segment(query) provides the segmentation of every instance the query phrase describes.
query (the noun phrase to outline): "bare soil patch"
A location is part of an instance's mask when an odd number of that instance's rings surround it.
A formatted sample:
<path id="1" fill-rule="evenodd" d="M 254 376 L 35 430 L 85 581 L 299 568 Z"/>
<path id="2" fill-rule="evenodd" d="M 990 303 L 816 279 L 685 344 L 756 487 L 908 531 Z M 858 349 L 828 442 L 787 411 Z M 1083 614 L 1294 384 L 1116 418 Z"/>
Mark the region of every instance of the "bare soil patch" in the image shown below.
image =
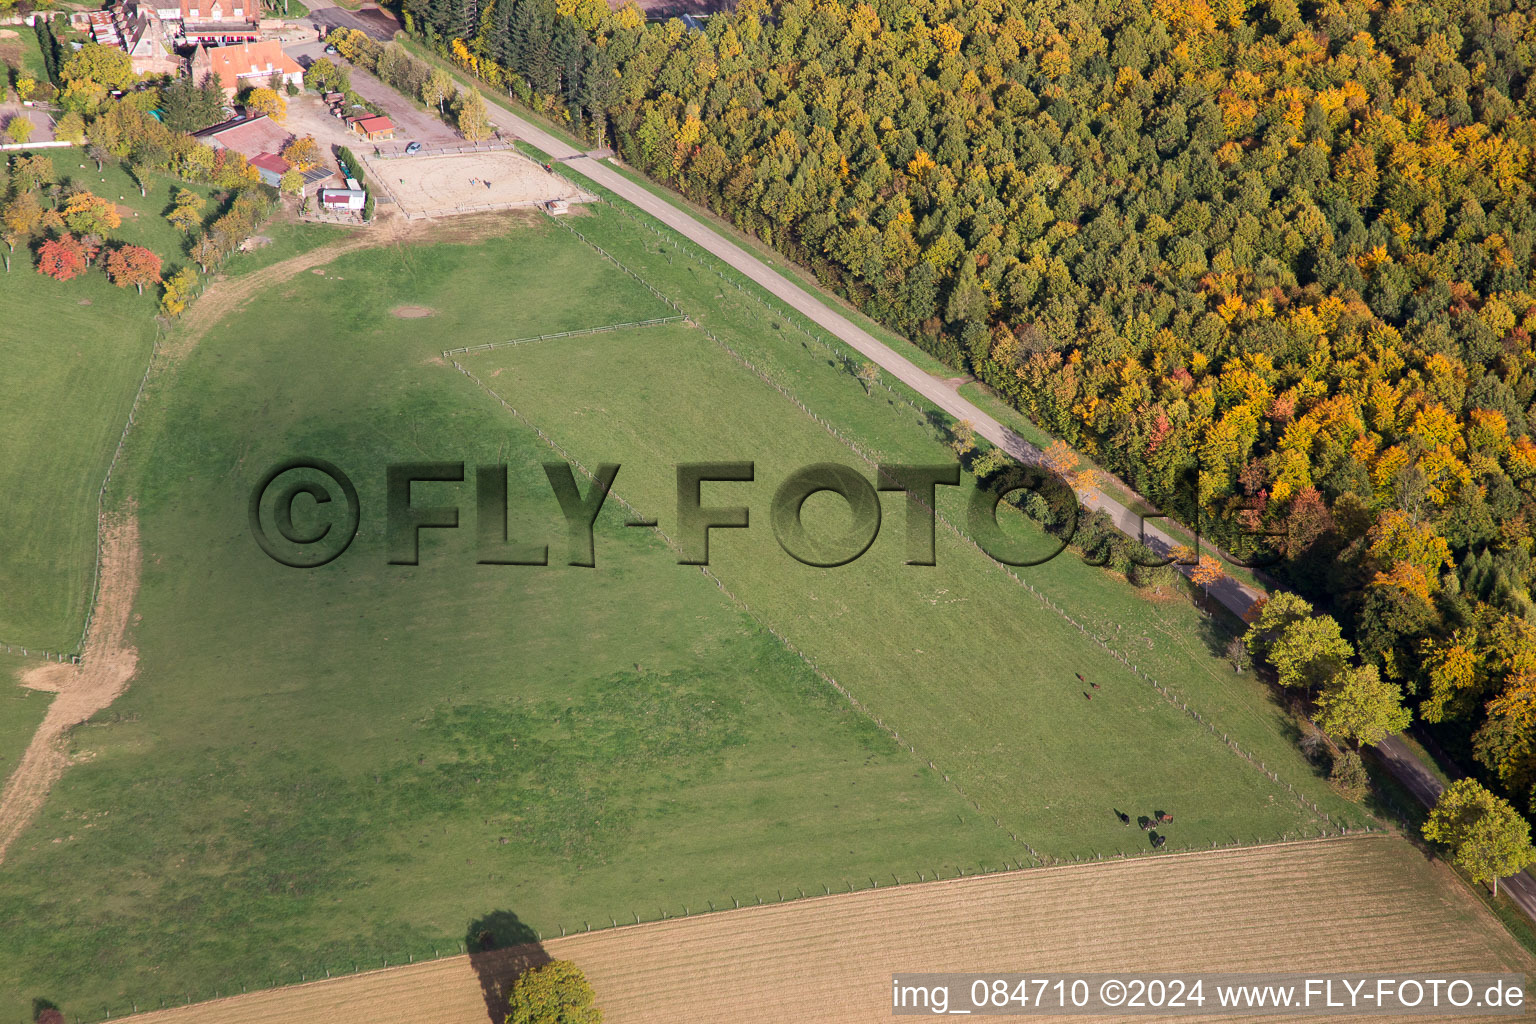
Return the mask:
<path id="1" fill-rule="evenodd" d="M 0 864 L 10 846 L 42 807 L 50 789 L 69 765 L 68 732 L 111 704 L 127 687 L 137 668 L 137 650 L 127 642 L 129 615 L 139 583 L 141 557 L 136 519 L 130 507 L 117 521 L 103 524 L 101 575 L 97 603 L 80 664 L 49 663 L 21 674 L 23 686 L 57 694 L 38 730 L 0 794 Z"/>
<path id="2" fill-rule="evenodd" d="M 1532 970 L 1532 960 L 1446 872 L 1397 836 L 1377 836 L 1033 870 L 866 891 L 574 935 L 532 948 L 456 957 L 242 996 L 135 1017 L 146 1024 L 273 1024 L 292 1020 L 367 1021 L 371 1024 L 485 1024 L 488 1018 L 482 983 L 501 982 L 541 955 L 574 960 L 585 969 L 609 1024 L 636 1022 L 766 1024 L 805 1020 L 828 1024 L 883 1024 L 891 1020 L 890 974 L 900 971 L 1277 971 L 1310 968 L 1344 971 Z"/>
<path id="3" fill-rule="evenodd" d="M 398 318 L 407 319 L 427 318 L 437 316 L 437 311 L 428 307 L 413 305 L 400 305 L 391 310 L 392 315 Z"/>
<path id="4" fill-rule="evenodd" d="M 362 156 L 371 180 L 387 190 L 401 211 L 409 217 L 454 215 L 493 209 L 536 206 L 552 199 L 578 200 L 582 195 L 570 182 L 550 172 L 532 160 L 512 150 L 485 151 L 392 158 Z"/>

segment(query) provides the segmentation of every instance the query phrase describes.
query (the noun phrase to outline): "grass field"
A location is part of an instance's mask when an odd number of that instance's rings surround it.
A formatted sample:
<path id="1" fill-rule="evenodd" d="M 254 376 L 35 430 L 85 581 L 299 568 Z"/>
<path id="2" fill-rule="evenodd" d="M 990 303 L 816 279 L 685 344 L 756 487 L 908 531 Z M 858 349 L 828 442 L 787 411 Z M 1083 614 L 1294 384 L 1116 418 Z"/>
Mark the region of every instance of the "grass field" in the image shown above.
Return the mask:
<path id="1" fill-rule="evenodd" d="M 546 955 L 575 960 L 585 969 L 609 1024 L 664 1020 L 686 1024 L 727 1020 L 753 1024 L 809 1019 L 828 1024 L 873 1024 L 890 1020 L 890 975 L 893 971 L 1186 972 L 1282 971 L 1324 967 L 1329 971 L 1394 972 L 1461 970 L 1530 972 L 1532 964 L 1487 915 L 1447 887 L 1444 868 L 1427 862 L 1400 839 L 1372 838 L 990 876 L 845 895 L 553 940 L 545 944 Z M 458 958 L 252 995 L 142 1018 L 145 1024 L 246 1024 L 353 1017 L 381 1024 L 478 1024 L 486 1019 L 480 979 L 500 966 L 495 958 Z M 1147 935 L 1144 907 L 1157 907 L 1157 937 Z"/>
<path id="2" fill-rule="evenodd" d="M 5 77 L 5 85 L 10 89 L 16 79 L 25 75 L 36 81 L 46 81 L 46 72 L 36 35 L 30 26 L 18 25 L 0 29 L 0 63 L 6 66 L 0 71 Z"/>
<path id="3" fill-rule="evenodd" d="M 797 316 L 783 317 L 749 285 L 738 291 L 732 272 L 719 277 L 719 262 L 678 249 L 651 229 L 649 219 L 602 207 L 591 217 L 572 221 L 587 238 L 639 268 L 650 283 L 678 301 L 686 312 L 813 410 L 828 419 L 876 460 L 951 459 L 942 416 L 896 381 L 869 396 L 841 358 L 849 351 L 832 339 L 800 330 Z M 1107 638 L 1143 669 L 1177 691 L 1201 713 L 1330 814 L 1350 806 L 1334 796 L 1315 767 L 1298 751 L 1290 715 L 1273 701 L 1271 690 L 1251 675 L 1236 675 L 1220 655 L 1232 633 L 1229 620 L 1205 618 L 1185 600 L 1160 599 L 1130 587 L 1122 577 L 1086 567 L 1068 553 L 1045 566 L 1021 572 L 1078 620 Z M 900 519 L 890 519 L 890 540 L 899 536 Z M 498 355 L 470 356 L 472 367 Z"/>
<path id="4" fill-rule="evenodd" d="M 1057 856 L 1141 851 L 1147 836 L 1116 821 L 1115 808 L 1136 816 L 1164 808 L 1176 815 L 1172 841 L 1179 846 L 1269 838 L 1320 823 L 1272 783 L 1082 637 L 1080 633 L 949 531 L 939 532 L 936 567 L 905 566 L 900 495 L 886 499 L 886 528 L 858 562 L 832 570 L 799 565 L 780 549 L 766 514 L 776 486 L 796 467 L 837 461 L 873 476 L 846 447 L 707 339 L 699 328 L 672 326 L 522 346 L 464 357 L 467 365 L 587 465 L 622 463 L 616 492 L 675 532 L 675 463 L 752 459 L 759 479 L 751 485 L 714 484 L 707 501 L 753 506 L 757 529 L 718 532 L 710 541 L 711 567 L 762 621 L 783 633 L 1007 827 L 1036 849 Z M 1073 560 L 1063 559 L 1028 575 L 1040 586 L 1104 619 L 1152 628 L 1136 611 L 1134 593 Z M 937 444 L 888 452 L 904 462 L 940 462 Z M 963 523 L 961 496 L 941 493 L 940 512 Z M 1077 673 L 1102 685 L 1089 701 Z M 563 375 L 559 391 L 538 384 Z M 823 517 L 831 534 L 846 526 Z"/>
<path id="5" fill-rule="evenodd" d="M 136 497 L 145 549 L 137 680 L 105 717 L 76 733 L 77 764 L 0 870 L 1 1021 L 40 995 L 90 1013 L 183 992 L 297 980 L 302 973 L 454 948 L 473 918 L 508 906 L 545 931 L 636 915 L 651 918 L 801 887 L 862 883 L 872 873 L 999 866 L 1017 850 L 1004 833 L 824 687 L 801 661 L 729 604 L 700 572 L 678 568 L 657 539 L 621 528 L 615 512 L 600 527 L 605 569 L 477 567 L 454 538 L 428 538 L 418 570 L 386 566 L 378 511 L 385 462 L 432 456 L 511 462 L 512 494 L 549 494 L 538 464 L 550 451 L 433 356 L 446 339 L 480 341 L 559 330 L 648 311 L 655 300 L 551 224 L 527 221 L 520 231 L 481 245 L 371 250 L 297 277 L 207 336 L 146 409 L 130 445 L 121 490 Z M 276 459 L 309 451 L 354 471 L 370 516 L 348 556 L 313 574 L 284 569 L 262 556 L 244 527 L 246 489 Z M 432 319 L 397 319 L 378 295 L 438 311 Z M 492 273 L 519 287 L 486 289 Z"/>
<path id="6" fill-rule="evenodd" d="M 0 641 L 66 652 L 76 651 L 90 596 L 96 545 L 96 495 L 146 365 L 157 328 L 154 319 L 158 297 L 154 288 L 142 295 L 113 286 L 98 269 L 73 281 L 57 282 L 34 272 L 31 253 L 18 249 L 4 283 L 8 330 L 0 336 L 0 358 L 12 387 L 0 410 L 0 492 L 27 498 L 10 502 L 0 527 L 0 635 Z M 122 170 L 112 165 L 100 171 L 71 151 L 51 155 L 60 176 L 77 181 L 123 207 L 123 225 L 111 234 L 112 240 L 144 245 L 162 256 L 168 270 L 185 263 L 181 236 L 161 215 L 178 183 L 161 178 L 145 199 Z"/>
<path id="7" fill-rule="evenodd" d="M 53 697 L 50 693 L 30 690 L 15 686 L 8 679 L 0 680 L 0 780 L 7 776 L 17 763 L 28 742 L 41 722 Z M 13 668 L 15 664 L 6 664 L 5 669 Z"/>
<path id="8" fill-rule="evenodd" d="M 542 933 L 819 891 L 1031 862 L 1025 843 L 1050 859 L 1147 852 L 1147 837 L 1112 814 L 1174 813 L 1168 851 L 1318 832 L 1323 819 L 1219 740 L 1224 732 L 1336 820 L 1360 826 L 1367 815 L 1335 796 L 1285 735 L 1282 710 L 1214 655 L 1226 638 L 1181 599 L 1151 597 L 1068 556 L 1023 574 L 1062 611 L 1049 607 L 941 526 L 936 568 L 902 566 L 900 506 L 888 500 L 881 537 L 860 561 L 839 570 L 807 569 L 779 551 L 766 515 L 773 489 L 792 465 L 837 460 L 872 475 L 849 447 L 704 335 L 710 330 L 881 461 L 944 462 L 943 429 L 897 392 L 865 391 L 831 353 L 620 212 L 600 207 L 568 221 L 694 313 L 697 323 L 548 341 L 462 357 L 475 374 L 583 463 L 622 462 L 616 492 L 672 528 L 675 462 L 755 459 L 757 483 L 709 486 L 707 501 L 751 504 L 754 528 L 713 535 L 713 567 L 740 605 L 610 503 L 598 525 L 596 571 L 565 566 L 559 515 L 539 463 L 558 457 L 531 429 L 437 355 L 441 350 L 665 315 L 672 310 L 555 221 L 523 215 L 501 236 L 357 251 L 273 285 L 203 337 L 148 393 L 110 497 L 136 501 L 145 556 L 135 630 L 140 672 L 127 693 L 75 737 L 76 762 L 0 870 L 0 1022 L 43 996 L 88 1016 L 453 950 L 477 917 L 508 910 Z M 508 463 L 514 535 L 548 540 L 550 567 L 476 565 L 473 483 L 417 485 L 416 503 L 458 502 L 463 529 L 423 531 L 420 566 L 385 564 L 383 466 L 408 459 Z M 245 523 L 248 493 L 271 464 L 296 455 L 322 456 L 352 474 L 362 498 L 362 529 L 349 552 L 320 570 L 286 570 L 260 553 Z M 1123 651 L 1218 726 L 1214 735 L 1086 638 L 1063 613 Z M 765 628 L 776 628 L 884 723 L 859 713 Z M 1076 672 L 1102 685 L 1089 702 Z"/>

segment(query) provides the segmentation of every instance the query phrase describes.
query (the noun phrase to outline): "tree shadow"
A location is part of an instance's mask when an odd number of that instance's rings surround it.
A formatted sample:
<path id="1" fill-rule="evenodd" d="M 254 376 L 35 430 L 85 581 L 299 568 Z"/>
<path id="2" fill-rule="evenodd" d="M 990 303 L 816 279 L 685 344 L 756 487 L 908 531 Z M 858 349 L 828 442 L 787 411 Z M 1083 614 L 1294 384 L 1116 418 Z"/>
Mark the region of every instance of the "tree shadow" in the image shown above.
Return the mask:
<path id="1" fill-rule="evenodd" d="M 537 932 L 523 922 L 512 911 L 498 910 L 471 921 L 466 933 L 465 947 L 468 952 L 471 965 L 479 981 L 489 1020 L 494 1024 L 503 1024 L 511 1010 L 506 997 L 507 987 L 523 972 L 550 962 L 551 958 L 541 946 Z"/>

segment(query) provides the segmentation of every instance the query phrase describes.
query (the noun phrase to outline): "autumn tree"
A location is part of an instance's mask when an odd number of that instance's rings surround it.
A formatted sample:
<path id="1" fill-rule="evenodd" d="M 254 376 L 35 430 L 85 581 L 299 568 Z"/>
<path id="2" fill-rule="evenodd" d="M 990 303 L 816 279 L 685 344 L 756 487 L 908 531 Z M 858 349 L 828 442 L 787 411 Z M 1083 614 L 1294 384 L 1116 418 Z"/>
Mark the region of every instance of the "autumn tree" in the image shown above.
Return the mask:
<path id="1" fill-rule="evenodd" d="M 61 214 L 63 220 L 70 230 L 78 233 L 102 235 L 121 226 L 121 217 L 114 202 L 85 191 L 70 196 L 66 201 Z"/>
<path id="2" fill-rule="evenodd" d="M 1219 560 L 1209 555 L 1202 555 L 1191 571 L 1191 581 L 1201 587 L 1208 601 L 1210 588 L 1228 577 Z"/>
<path id="3" fill-rule="evenodd" d="M 190 189 L 179 189 L 174 197 L 172 209 L 166 214 L 166 218 L 183 234 L 187 234 L 201 223 L 206 200 Z"/>
<path id="4" fill-rule="evenodd" d="M 46 241 L 38 248 L 37 271 L 58 281 L 67 281 L 85 272 L 89 264 L 88 248 L 72 235 L 67 234 Z"/>
<path id="5" fill-rule="evenodd" d="M 34 191 L 18 191 L 0 209 L 0 225 L 4 228 L 6 241 L 12 252 L 18 242 L 27 240 L 38 232 L 43 216 L 43 210 Z"/>
<path id="6" fill-rule="evenodd" d="M 865 361 L 860 366 L 858 372 L 858 378 L 863 385 L 867 395 L 872 395 L 873 389 L 880 381 L 880 370 L 878 365 L 869 361 Z"/>
<path id="7" fill-rule="evenodd" d="M 90 83 L 105 89 L 125 89 L 137 76 L 133 70 L 131 59 L 127 53 L 119 47 L 87 42 L 64 63 L 60 70 L 60 76 L 67 83 Z"/>
<path id="8" fill-rule="evenodd" d="M 58 119 L 54 127 L 54 135 L 57 140 L 70 142 L 77 145 L 85 140 L 86 126 L 84 120 L 79 113 L 70 110 Z"/>
<path id="9" fill-rule="evenodd" d="M 302 196 L 304 191 L 304 177 L 296 168 L 290 168 L 280 176 L 278 188 L 280 194 L 295 197 Z"/>
<path id="10" fill-rule="evenodd" d="M 1403 706 L 1402 688 L 1382 678 L 1374 664 L 1361 667 L 1346 667 L 1331 678 L 1318 696 L 1316 722 L 1327 734 L 1355 746 L 1372 745 L 1407 728 L 1411 720 L 1411 712 Z"/>
<path id="11" fill-rule="evenodd" d="M 1305 688 L 1310 692 L 1340 672 L 1354 652 L 1348 641 L 1343 638 L 1339 624 L 1331 615 L 1316 615 L 1291 622 L 1282 629 L 1267 654 L 1267 659 L 1276 671 L 1279 685 L 1289 688 Z"/>
<path id="12" fill-rule="evenodd" d="M 511 985 L 507 993 L 507 1001 L 511 1011 L 506 1019 L 508 1024 L 601 1024 L 603 1013 L 594 1003 L 595 994 L 581 969 L 571 961 L 553 960 L 524 972 Z"/>
<path id="13" fill-rule="evenodd" d="M 1056 440 L 1043 452 L 1042 457 L 1043 464 L 1054 473 L 1064 476 L 1074 469 L 1079 461 L 1078 457 L 1064 441 Z"/>
<path id="14" fill-rule="evenodd" d="M 51 157 L 41 155 L 19 158 L 13 163 L 11 175 L 13 187 L 16 191 L 25 192 L 35 191 L 42 185 L 58 181 Z"/>
<path id="15" fill-rule="evenodd" d="M 1425 838 L 1447 847 L 1453 862 L 1467 871 L 1476 882 L 1492 885 L 1495 895 L 1499 878 L 1515 874 L 1536 861 L 1536 850 L 1532 849 L 1528 824 L 1509 803 L 1491 793 L 1475 780 L 1463 779 L 1455 782 L 1441 793 L 1422 828 Z"/>
<path id="16" fill-rule="evenodd" d="M 346 93 L 351 89 L 349 73 L 345 68 L 333 62 L 328 57 L 319 57 L 312 62 L 304 75 L 304 81 L 307 88 L 321 93 L 330 92 Z"/>
<path id="17" fill-rule="evenodd" d="M 108 256 L 105 269 L 110 280 L 119 287 L 135 286 L 138 294 L 142 295 L 144 286 L 160 282 L 162 263 L 160 257 L 144 247 L 133 245 L 124 245 L 113 250 Z"/>
<path id="18" fill-rule="evenodd" d="M 492 127 L 487 112 L 484 99 L 477 90 L 471 89 L 457 95 L 454 106 L 457 127 L 465 139 L 475 143 L 491 137 Z"/>
<path id="19" fill-rule="evenodd" d="M 164 280 L 164 293 L 161 300 L 161 309 L 164 314 L 171 317 L 177 317 L 184 311 L 194 295 L 198 282 L 197 274 L 189 267 L 183 267 Z"/>
<path id="20" fill-rule="evenodd" d="M 317 166 L 321 159 L 320 147 L 313 136 L 307 135 L 300 137 L 295 137 L 284 146 L 281 155 L 292 167 L 300 171 L 307 171 Z"/>
<path id="21" fill-rule="evenodd" d="M 967 419 L 961 419 L 950 426 L 949 431 L 951 436 L 948 445 L 958 458 L 963 458 L 975 449 L 977 443 L 974 423 Z"/>
<path id="22" fill-rule="evenodd" d="M 448 73 L 440 68 L 433 67 L 421 87 L 420 98 L 429 105 L 435 105 L 442 115 L 446 101 L 454 96 L 456 91 L 453 79 Z"/>
<path id="23" fill-rule="evenodd" d="M 207 273 L 210 267 L 218 264 L 223 256 L 219 246 L 209 234 L 205 233 L 199 237 L 189 250 L 189 254 L 194 261 L 198 263 L 203 273 Z"/>
<path id="24" fill-rule="evenodd" d="M 34 129 L 32 122 L 24 115 L 18 114 L 12 116 L 6 127 L 6 136 L 13 144 L 26 144 L 30 139 Z"/>
<path id="25" fill-rule="evenodd" d="M 245 100 L 246 109 L 253 114 L 265 115 L 279 124 L 286 122 L 287 108 L 285 99 L 274 90 L 268 87 L 258 87 L 251 90 Z"/>
<path id="26" fill-rule="evenodd" d="M 1536 781 L 1536 675 L 1522 674 L 1509 681 L 1504 691 L 1486 704 L 1484 723 L 1473 736 L 1474 753 L 1478 761 L 1495 773 L 1511 792 L 1527 793 Z"/>

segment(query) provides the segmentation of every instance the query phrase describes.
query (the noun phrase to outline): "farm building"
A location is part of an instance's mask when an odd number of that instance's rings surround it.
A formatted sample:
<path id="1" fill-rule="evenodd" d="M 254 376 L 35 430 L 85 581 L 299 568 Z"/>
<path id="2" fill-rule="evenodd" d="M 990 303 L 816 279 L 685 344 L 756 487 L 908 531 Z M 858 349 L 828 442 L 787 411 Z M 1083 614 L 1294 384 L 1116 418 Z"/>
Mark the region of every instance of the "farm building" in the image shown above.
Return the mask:
<path id="1" fill-rule="evenodd" d="M 394 138 L 395 127 L 388 117 L 380 115 L 357 115 L 347 119 L 352 130 L 370 141 L 386 141 Z"/>
<path id="2" fill-rule="evenodd" d="M 128 53 L 135 72 L 141 74 L 159 74 L 174 75 L 179 71 L 181 62 L 175 55 L 172 41 L 168 36 L 163 22 L 151 8 L 136 4 L 131 14 L 125 6 L 119 25 L 122 48 Z"/>
<path id="3" fill-rule="evenodd" d="M 243 154 L 249 159 L 263 153 L 279 153 L 293 136 L 286 129 L 278 125 L 265 115 L 239 118 L 196 132 L 195 136 L 217 149 L 230 149 Z"/>
<path id="4" fill-rule="evenodd" d="M 263 183 L 275 188 L 279 187 L 283 174 L 289 170 L 291 165 L 282 157 L 273 153 L 261 153 L 249 158 L 250 165 L 256 167 Z"/>
<path id="5" fill-rule="evenodd" d="M 337 189 L 333 188 L 321 189 L 319 195 L 320 203 L 324 209 L 331 210 L 360 211 L 364 209 L 367 195 L 365 190 L 354 188 Z"/>
<path id="6" fill-rule="evenodd" d="M 181 35 L 189 43 L 218 46 L 254 41 L 259 38 L 259 0 L 181 0 L 177 15 L 181 25 Z"/>
<path id="7" fill-rule="evenodd" d="M 227 97 L 232 99 L 242 89 L 249 87 L 264 87 L 281 88 L 288 83 L 303 88 L 303 69 L 283 51 L 279 41 L 270 40 L 259 42 L 209 48 L 201 44 L 196 48 L 190 62 L 192 80 L 201 82 L 206 74 L 213 74 L 222 86 Z"/>

